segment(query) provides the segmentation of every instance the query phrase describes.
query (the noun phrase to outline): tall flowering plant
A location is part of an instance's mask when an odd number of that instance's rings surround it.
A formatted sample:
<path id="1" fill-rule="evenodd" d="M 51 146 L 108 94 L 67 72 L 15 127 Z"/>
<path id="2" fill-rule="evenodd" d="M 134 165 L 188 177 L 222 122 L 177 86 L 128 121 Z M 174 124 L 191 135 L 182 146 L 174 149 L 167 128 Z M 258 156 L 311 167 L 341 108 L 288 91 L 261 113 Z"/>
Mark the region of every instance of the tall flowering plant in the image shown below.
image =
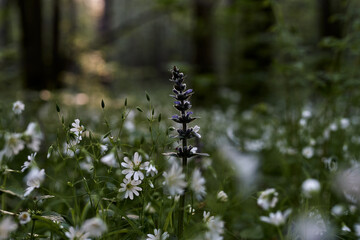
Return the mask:
<path id="1" fill-rule="evenodd" d="M 169 95 L 175 99 L 174 103 L 174 107 L 179 111 L 179 114 L 173 115 L 171 119 L 175 122 L 182 125 L 177 130 L 178 135 L 177 136 L 181 142 L 180 146 L 176 148 L 176 152 L 166 153 L 163 155 L 173 156 L 181 159 L 182 165 L 182 169 L 184 172 L 186 177 L 188 171 L 187 167 L 188 159 L 195 156 L 199 155 L 208 156 L 208 154 L 202 153 L 197 153 L 197 148 L 190 145 L 188 145 L 188 140 L 195 137 L 200 138 L 202 136 L 198 133 L 200 128 L 199 126 L 189 127 L 188 124 L 197 118 L 192 116 L 193 112 L 190 111 L 192 106 L 190 102 L 190 98 L 195 92 L 191 89 L 187 89 L 186 85 L 184 81 L 185 76 L 175 65 L 172 70 L 172 78 L 169 80 L 174 83 L 173 88 L 173 95 Z M 184 221 L 184 212 L 186 196 L 187 190 L 181 192 L 179 204 L 178 229 L 178 237 L 181 238 L 183 233 Z M 201 191 L 204 193 L 206 191 Z"/>

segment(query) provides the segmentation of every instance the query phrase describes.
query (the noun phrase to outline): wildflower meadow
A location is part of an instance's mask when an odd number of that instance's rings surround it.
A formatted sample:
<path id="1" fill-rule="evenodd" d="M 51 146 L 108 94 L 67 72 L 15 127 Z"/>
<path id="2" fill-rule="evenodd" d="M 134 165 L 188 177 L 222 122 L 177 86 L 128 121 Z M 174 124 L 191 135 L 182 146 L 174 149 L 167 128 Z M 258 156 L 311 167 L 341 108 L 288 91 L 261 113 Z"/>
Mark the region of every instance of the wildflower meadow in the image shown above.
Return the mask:
<path id="1" fill-rule="evenodd" d="M 360 1 L 349 0 L 43 0 L 0 0 L 0 239 L 105 240 L 360 240 Z"/>
<path id="2" fill-rule="evenodd" d="M 322 110 L 311 106 L 304 106 L 295 116 L 294 126 L 288 127 L 266 106 L 239 114 L 230 109 L 225 112 L 218 110 L 205 112 L 192 107 L 191 96 L 197 92 L 187 86 L 184 74 L 175 66 L 171 71 L 172 93 L 165 108 L 158 108 L 149 93 L 145 93 L 143 99 L 134 105 L 126 97 L 119 107 L 108 107 L 106 101 L 99 102 L 95 118 L 80 111 L 75 113 L 55 102 L 47 111 L 52 118 L 32 121 L 26 118 L 27 104 L 18 100 L 3 109 L 8 117 L 1 120 L 1 210 L 0 239 L 163 239 L 353 239 L 360 234 L 360 224 L 357 217 L 360 192 L 357 186 L 360 179 L 359 165 L 354 154 L 360 141 L 356 135 L 356 127 L 360 122 L 358 117 L 347 118 L 343 116 L 331 119 L 316 115 Z M 52 122 L 50 129 L 44 126 Z"/>

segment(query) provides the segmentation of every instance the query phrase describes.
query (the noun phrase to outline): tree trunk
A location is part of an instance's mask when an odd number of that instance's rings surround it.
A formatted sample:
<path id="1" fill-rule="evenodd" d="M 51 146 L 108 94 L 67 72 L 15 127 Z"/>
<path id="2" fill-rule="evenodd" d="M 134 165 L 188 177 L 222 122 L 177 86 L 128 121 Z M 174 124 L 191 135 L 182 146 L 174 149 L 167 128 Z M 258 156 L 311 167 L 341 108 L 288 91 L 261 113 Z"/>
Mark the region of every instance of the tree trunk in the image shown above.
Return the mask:
<path id="1" fill-rule="evenodd" d="M 213 14 L 215 5 L 215 1 L 211 0 L 193 0 L 194 16 L 193 42 L 194 44 L 194 60 L 195 70 L 197 74 L 208 74 L 214 72 L 214 62 L 213 49 L 214 33 Z"/>
<path id="2" fill-rule="evenodd" d="M 113 1 L 114 0 L 104 0 L 104 8 L 103 13 L 100 19 L 99 26 L 98 28 L 100 36 L 105 35 L 108 33 L 111 28 L 112 19 Z"/>
<path id="3" fill-rule="evenodd" d="M 22 37 L 21 43 L 22 51 L 22 63 L 24 83 L 24 87 L 28 89 L 39 90 L 46 88 L 47 86 L 43 73 L 44 69 L 42 46 L 42 0 L 18 0 L 18 4 L 20 12 L 21 31 Z"/>
<path id="4" fill-rule="evenodd" d="M 341 0 L 318 0 L 319 16 L 319 18 L 320 38 L 328 36 L 336 37 L 337 38 L 341 38 L 343 34 L 342 31 L 342 27 L 340 21 L 331 21 L 331 17 L 335 14 L 344 13 L 344 9 L 341 5 Z"/>
<path id="5" fill-rule="evenodd" d="M 344 36 L 343 28 L 344 30 L 343 21 L 336 19 L 330 19 L 335 15 L 345 16 L 346 8 L 343 4 L 343 0 L 318 0 L 318 4 L 319 28 L 319 41 L 326 37 L 333 37 L 339 39 Z M 340 58 L 341 54 L 333 49 L 325 48 L 321 48 L 320 51 L 320 56 L 319 60 L 317 64 L 317 69 L 321 71 L 336 71 L 340 66 Z"/>
<path id="6" fill-rule="evenodd" d="M 242 102 L 247 105 L 265 101 L 269 95 L 270 91 L 269 87 L 270 73 L 273 55 L 272 36 L 270 29 L 275 21 L 274 13 L 270 5 L 264 5 L 262 0 L 242 0 L 238 6 L 240 11 L 240 33 L 239 40 L 240 46 L 238 54 L 236 64 L 233 68 L 235 78 L 232 85 L 236 89 L 242 92 L 243 100 Z"/>
<path id="7" fill-rule="evenodd" d="M 1 47 L 5 47 L 9 44 L 10 40 L 10 16 L 9 12 L 10 10 L 10 0 L 0 0 L 0 45 L 0 49 Z"/>
<path id="8" fill-rule="evenodd" d="M 53 0 L 53 12 L 52 41 L 53 41 L 52 46 L 52 65 L 51 78 L 53 81 L 51 85 L 52 88 L 61 88 L 60 75 L 61 70 L 63 70 L 61 58 L 60 53 L 60 43 L 59 45 L 60 39 L 60 11 L 59 0 Z"/>

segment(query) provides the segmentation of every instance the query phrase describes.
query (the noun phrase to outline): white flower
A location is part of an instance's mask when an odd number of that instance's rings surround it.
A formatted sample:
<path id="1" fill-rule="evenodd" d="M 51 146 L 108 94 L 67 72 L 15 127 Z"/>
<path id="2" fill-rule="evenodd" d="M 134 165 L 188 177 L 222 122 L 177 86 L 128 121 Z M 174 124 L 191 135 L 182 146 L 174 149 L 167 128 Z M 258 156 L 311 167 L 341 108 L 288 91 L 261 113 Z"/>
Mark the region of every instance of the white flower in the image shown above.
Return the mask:
<path id="1" fill-rule="evenodd" d="M 18 101 L 17 101 L 13 103 L 13 109 L 12 107 L 13 112 L 17 115 L 19 115 L 24 111 L 25 107 L 26 106 L 22 103 L 24 102 Z"/>
<path id="2" fill-rule="evenodd" d="M 89 234 L 90 233 L 86 233 L 81 230 L 78 229 L 73 227 L 70 227 L 68 232 L 65 233 L 66 237 L 70 240 L 90 240 L 90 238 L 88 238 Z"/>
<path id="3" fill-rule="evenodd" d="M 31 122 L 27 127 L 26 131 L 24 133 L 25 136 L 30 138 L 29 142 L 28 140 L 27 143 L 27 147 L 36 152 L 40 150 L 41 140 L 43 139 L 43 135 L 37 123 Z"/>
<path id="4" fill-rule="evenodd" d="M 304 110 L 302 113 L 302 118 L 307 119 L 311 117 L 312 115 L 311 111 L 309 110 Z"/>
<path id="5" fill-rule="evenodd" d="M 192 147 L 190 151 L 193 155 L 194 154 L 197 153 L 197 149 L 199 148 L 195 147 Z"/>
<path id="6" fill-rule="evenodd" d="M 168 238 L 169 236 L 170 235 L 166 232 L 165 231 L 162 235 L 160 229 L 154 229 L 154 234 L 147 234 L 147 236 L 146 240 L 164 240 Z"/>
<path id="7" fill-rule="evenodd" d="M 29 195 L 35 188 L 39 188 L 42 182 L 44 181 L 45 177 L 45 171 L 44 169 L 40 170 L 36 167 L 33 167 L 30 172 L 26 175 L 25 180 L 28 187 L 26 190 L 24 195 L 25 197 Z"/>
<path id="8" fill-rule="evenodd" d="M 333 239 L 334 235 L 333 234 L 331 225 L 327 221 L 325 222 L 318 210 L 314 210 L 316 211 L 312 211 L 306 216 L 301 216 L 296 219 L 293 223 L 294 228 L 294 233 L 296 237 L 296 238 L 310 240 L 329 239 Z"/>
<path id="9" fill-rule="evenodd" d="M 134 121 L 136 113 L 134 111 L 130 111 L 127 116 L 124 124 L 124 128 L 128 130 L 130 132 L 136 131 L 135 130 L 135 123 Z"/>
<path id="10" fill-rule="evenodd" d="M 278 202 L 278 194 L 274 188 L 270 188 L 263 191 L 262 191 L 258 199 L 257 198 L 257 203 L 262 209 L 267 210 L 268 210 L 275 207 L 277 202 Z"/>
<path id="11" fill-rule="evenodd" d="M 269 217 L 265 216 L 261 216 L 260 219 L 262 221 L 270 224 L 275 226 L 279 226 L 283 225 L 286 221 L 288 217 L 291 213 L 292 211 L 291 209 L 287 209 L 283 214 L 281 211 L 277 211 L 276 213 L 271 213 L 270 212 Z"/>
<path id="12" fill-rule="evenodd" d="M 107 166 L 116 168 L 120 166 L 119 165 L 117 161 L 116 162 L 116 157 L 114 151 L 111 151 L 110 153 L 102 157 L 100 160 L 103 164 L 107 165 Z"/>
<path id="13" fill-rule="evenodd" d="M 27 156 L 28 160 L 29 161 L 25 161 L 21 169 L 21 172 L 23 172 L 30 167 L 35 160 L 35 157 L 37 153 L 32 153 L 32 154 Z"/>
<path id="14" fill-rule="evenodd" d="M 340 125 L 342 129 L 345 129 L 349 127 L 350 126 L 350 122 L 348 118 L 342 118 L 340 121 Z"/>
<path id="15" fill-rule="evenodd" d="M 355 223 L 357 224 L 354 224 L 354 228 L 355 234 L 357 237 L 360 237 L 360 224 L 359 223 Z"/>
<path id="16" fill-rule="evenodd" d="M 335 216 L 338 216 L 339 217 L 345 214 L 346 214 L 346 210 L 344 206 L 339 204 L 334 206 L 333 206 L 331 210 L 331 214 Z"/>
<path id="17" fill-rule="evenodd" d="M 299 121 L 299 125 L 303 127 L 306 126 L 307 122 L 306 119 L 301 118 Z"/>
<path id="18" fill-rule="evenodd" d="M 103 144 L 100 144 L 100 150 L 101 154 L 103 154 L 108 150 L 108 146 Z"/>
<path id="19" fill-rule="evenodd" d="M 88 161 L 79 163 L 80 168 L 83 170 L 87 171 L 88 173 L 92 173 L 93 171 L 94 166 L 93 165 L 91 162 L 86 162 Z"/>
<path id="20" fill-rule="evenodd" d="M 210 212 L 208 212 L 204 211 L 203 214 L 203 221 L 206 223 L 215 217 L 211 216 L 210 217 Z"/>
<path id="21" fill-rule="evenodd" d="M 314 151 L 313 147 L 309 146 L 305 147 L 302 151 L 302 155 L 306 158 L 309 159 L 313 157 L 314 153 Z"/>
<path id="22" fill-rule="evenodd" d="M 63 148 L 63 153 L 69 157 L 74 157 L 75 153 L 78 153 L 79 151 L 79 149 L 74 149 L 74 146 L 78 144 L 79 142 L 76 140 L 70 140 L 69 143 L 65 142 L 64 141 Z"/>
<path id="23" fill-rule="evenodd" d="M 205 234 L 205 239 L 211 240 L 214 239 L 223 239 L 222 235 L 224 231 L 224 223 L 218 216 L 214 217 L 215 216 L 210 216 L 210 212 L 208 212 L 204 211 L 203 216 L 203 220 L 205 223 L 208 229 L 208 230 Z"/>
<path id="24" fill-rule="evenodd" d="M 19 213 L 18 219 L 19 219 L 21 225 L 23 225 L 31 221 L 31 218 L 29 213 L 27 212 L 23 212 Z"/>
<path id="25" fill-rule="evenodd" d="M 163 183 L 167 188 L 170 194 L 170 195 L 174 196 L 178 194 L 182 195 L 187 184 L 185 181 L 185 174 L 181 171 L 183 171 L 182 167 L 180 166 L 176 163 L 174 163 L 169 171 L 163 173 L 165 180 Z"/>
<path id="26" fill-rule="evenodd" d="M 356 210 L 357 212 L 357 207 L 354 205 L 350 205 L 349 208 L 349 210 L 351 214 L 355 214 Z"/>
<path id="27" fill-rule="evenodd" d="M 81 134 L 83 133 L 84 129 L 85 129 L 83 125 L 80 125 L 80 120 L 75 118 L 74 123 L 72 123 L 73 128 L 70 129 L 70 132 L 72 132 L 77 136 L 78 140 L 82 140 Z"/>
<path id="28" fill-rule="evenodd" d="M 302 191 L 306 198 L 311 198 L 313 194 L 317 193 L 321 190 L 321 186 L 319 181 L 315 179 L 306 179 L 302 184 Z"/>
<path id="29" fill-rule="evenodd" d="M 132 201 L 134 197 L 134 195 L 139 196 L 139 191 L 142 191 L 142 188 L 137 186 L 140 184 L 141 184 L 141 180 L 133 180 L 125 178 L 123 180 L 123 183 L 120 184 L 121 188 L 120 187 L 119 192 L 125 192 L 125 199 L 128 198 L 130 198 Z"/>
<path id="30" fill-rule="evenodd" d="M 217 198 L 217 199 L 223 202 L 227 202 L 228 200 L 228 196 L 224 191 L 220 191 L 219 193 L 218 191 Z"/>
<path id="31" fill-rule="evenodd" d="M 192 215 L 195 215 L 195 210 L 189 203 L 186 208 L 187 208 L 188 213 Z"/>
<path id="32" fill-rule="evenodd" d="M 198 133 L 200 129 L 200 127 L 196 125 L 192 128 L 192 133 L 195 137 L 200 138 L 201 138 L 201 135 Z"/>
<path id="33" fill-rule="evenodd" d="M 149 162 L 141 163 L 142 161 L 142 157 L 138 154 L 140 153 L 135 152 L 132 162 L 128 157 L 124 157 L 124 162 L 121 163 L 122 166 L 127 169 L 122 170 L 122 173 L 127 175 L 124 177 L 130 180 L 132 176 L 134 176 L 134 180 L 142 180 L 144 179 L 144 175 L 141 170 L 145 170 L 149 164 Z"/>
<path id="34" fill-rule="evenodd" d="M 196 168 L 193 172 L 190 187 L 193 191 L 194 192 L 197 199 L 200 200 L 206 195 L 205 183 L 205 179 L 202 176 L 200 170 Z"/>
<path id="35" fill-rule="evenodd" d="M 329 129 L 332 131 L 337 131 L 338 129 L 338 127 L 336 123 L 332 123 L 329 125 Z"/>
<path id="36" fill-rule="evenodd" d="M 150 203 L 149 201 L 145 208 L 145 211 L 151 213 L 155 213 L 156 212 L 155 208 L 151 205 L 151 201 Z"/>
<path id="37" fill-rule="evenodd" d="M 8 239 L 10 233 L 16 230 L 18 226 L 17 225 L 11 217 L 5 217 L 0 223 L 0 240 L 7 239 Z"/>
<path id="38" fill-rule="evenodd" d="M 4 154 L 5 156 L 10 157 L 14 155 L 17 155 L 20 151 L 24 149 L 24 142 L 21 138 L 21 134 L 17 133 L 5 133 L 5 144 L 4 148 L 1 152 L 0 156 Z"/>
<path id="39" fill-rule="evenodd" d="M 351 232 L 351 230 L 348 226 L 343 223 L 342 222 L 342 226 L 341 230 L 345 232 Z"/>
<path id="40" fill-rule="evenodd" d="M 89 234 L 86 236 L 93 237 L 100 237 L 103 233 L 107 231 L 107 227 L 104 221 L 101 219 L 97 217 L 86 220 L 81 227 L 81 230 L 87 234 Z"/>
<path id="41" fill-rule="evenodd" d="M 150 164 L 145 168 L 146 172 L 146 176 L 151 175 L 151 177 L 154 177 L 158 172 L 158 171 L 155 166 L 156 165 Z"/>

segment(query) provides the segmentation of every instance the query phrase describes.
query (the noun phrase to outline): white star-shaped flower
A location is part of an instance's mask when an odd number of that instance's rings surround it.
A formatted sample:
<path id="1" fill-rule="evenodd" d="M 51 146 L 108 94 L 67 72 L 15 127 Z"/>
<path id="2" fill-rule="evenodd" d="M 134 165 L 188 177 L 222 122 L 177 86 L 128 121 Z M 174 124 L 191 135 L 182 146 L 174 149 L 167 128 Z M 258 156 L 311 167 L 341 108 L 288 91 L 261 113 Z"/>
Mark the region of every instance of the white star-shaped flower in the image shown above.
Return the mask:
<path id="1" fill-rule="evenodd" d="M 125 199 L 128 198 L 129 198 L 132 200 L 134 199 L 134 195 L 139 196 L 139 191 L 142 191 L 142 188 L 137 186 L 140 184 L 141 184 L 141 180 L 133 180 L 125 178 L 124 177 L 123 183 L 120 184 L 121 188 L 120 187 L 119 192 L 125 192 Z"/>
<path id="2" fill-rule="evenodd" d="M 124 162 L 121 163 L 121 165 L 126 169 L 122 170 L 122 174 L 126 174 L 125 178 L 129 179 L 133 176 L 134 180 L 142 180 L 144 179 L 144 175 L 142 171 L 142 170 L 146 170 L 149 164 L 149 162 L 140 163 L 142 162 L 142 157 L 138 154 L 140 153 L 135 152 L 133 159 L 134 160 L 130 160 L 128 157 L 124 157 Z"/>

